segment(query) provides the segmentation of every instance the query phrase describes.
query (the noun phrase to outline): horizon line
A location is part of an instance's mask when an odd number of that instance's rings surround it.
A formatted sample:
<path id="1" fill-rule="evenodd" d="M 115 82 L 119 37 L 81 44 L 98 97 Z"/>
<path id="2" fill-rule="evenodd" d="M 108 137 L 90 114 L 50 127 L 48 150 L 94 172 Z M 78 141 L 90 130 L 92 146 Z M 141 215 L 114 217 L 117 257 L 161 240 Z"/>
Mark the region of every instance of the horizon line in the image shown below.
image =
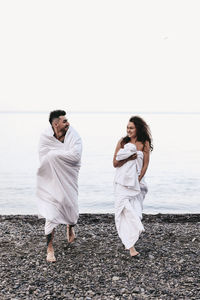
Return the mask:
<path id="1" fill-rule="evenodd" d="M 82 114 L 133 114 L 131 113 L 138 114 L 188 114 L 200 114 L 200 111 L 198 112 L 191 111 L 187 112 L 181 111 L 182 112 L 172 111 L 140 111 L 138 110 L 130 112 L 132 111 L 79 111 L 73 110 L 75 111 L 67 111 L 67 113 Z M 0 114 L 10 114 L 8 113 L 15 114 L 49 114 L 50 111 L 30 111 L 26 110 L 22 111 L 8 110 L 2 110 L 4 111 L 0 111 Z"/>

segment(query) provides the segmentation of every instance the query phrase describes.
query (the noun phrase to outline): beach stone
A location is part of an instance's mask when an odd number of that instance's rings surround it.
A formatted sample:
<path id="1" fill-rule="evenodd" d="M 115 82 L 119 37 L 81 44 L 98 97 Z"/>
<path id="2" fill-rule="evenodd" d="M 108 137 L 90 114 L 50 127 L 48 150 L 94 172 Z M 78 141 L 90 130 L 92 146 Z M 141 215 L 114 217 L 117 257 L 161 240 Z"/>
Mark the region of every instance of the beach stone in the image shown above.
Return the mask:
<path id="1" fill-rule="evenodd" d="M 95 294 L 92 290 L 88 290 L 90 291 L 87 291 L 87 295 L 91 297 L 95 295 Z"/>
<path id="2" fill-rule="evenodd" d="M 118 281 L 120 278 L 116 276 L 115 276 L 111 279 L 114 281 Z"/>
<path id="3" fill-rule="evenodd" d="M 135 287 L 132 291 L 132 292 L 137 294 L 140 293 L 140 288 L 139 287 Z"/>
<path id="4" fill-rule="evenodd" d="M 149 258 L 152 259 L 156 258 L 152 255 L 150 254 L 149 254 Z"/>
<path id="5" fill-rule="evenodd" d="M 79 217 L 78 225 L 75 227 L 77 238 L 73 244 L 68 244 L 66 240 L 66 226 L 61 225 L 56 228 L 54 244 L 56 263 L 46 263 L 46 239 L 44 235 L 44 220 L 40 220 L 35 216 L 0 216 L 0 241 L 1 249 L 0 256 L 1 266 L 0 299 L 5 300 L 15 299 L 19 300 L 24 299 L 30 300 L 45 299 L 55 300 L 74 299 L 84 300 L 88 299 L 101 300 L 118 299 L 123 300 L 142 299 L 168 299 L 200 299 L 199 276 L 199 255 L 198 238 L 200 223 L 200 218 L 199 214 L 175 215 L 144 215 L 143 222 L 145 229 L 135 246 L 140 253 L 140 259 L 130 258 L 129 251 L 125 250 L 117 234 L 114 221 L 114 214 L 84 214 Z"/>

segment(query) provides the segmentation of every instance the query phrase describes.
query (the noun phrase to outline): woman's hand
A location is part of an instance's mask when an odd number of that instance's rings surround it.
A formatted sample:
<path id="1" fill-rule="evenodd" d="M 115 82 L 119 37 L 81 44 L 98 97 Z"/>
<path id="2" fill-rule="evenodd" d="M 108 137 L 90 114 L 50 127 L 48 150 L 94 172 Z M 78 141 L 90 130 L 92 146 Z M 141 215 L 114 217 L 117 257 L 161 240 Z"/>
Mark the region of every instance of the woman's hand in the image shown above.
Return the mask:
<path id="1" fill-rule="evenodd" d="M 127 159 L 127 161 L 131 160 L 135 160 L 137 157 L 137 153 L 136 153 L 132 155 Z"/>
<path id="2" fill-rule="evenodd" d="M 117 161 L 115 158 L 113 161 L 113 166 L 116 167 L 121 167 L 122 166 L 127 162 L 131 160 L 135 160 L 137 158 L 137 154 L 134 154 L 129 157 L 123 160 Z"/>
<path id="3" fill-rule="evenodd" d="M 113 165 L 116 169 L 116 167 L 120 167 L 126 163 L 127 162 L 131 160 L 135 160 L 137 158 L 137 154 L 136 153 L 132 155 L 126 159 L 118 161 L 117 162 L 116 157 L 117 153 L 121 147 L 121 143 L 122 139 L 120 139 L 116 147 L 113 159 Z"/>
<path id="4" fill-rule="evenodd" d="M 132 155 L 126 159 L 118 161 L 115 159 L 114 162 L 114 167 L 120 167 L 126 163 L 127 162 L 131 160 L 135 160 L 137 158 L 137 154 L 136 153 Z"/>

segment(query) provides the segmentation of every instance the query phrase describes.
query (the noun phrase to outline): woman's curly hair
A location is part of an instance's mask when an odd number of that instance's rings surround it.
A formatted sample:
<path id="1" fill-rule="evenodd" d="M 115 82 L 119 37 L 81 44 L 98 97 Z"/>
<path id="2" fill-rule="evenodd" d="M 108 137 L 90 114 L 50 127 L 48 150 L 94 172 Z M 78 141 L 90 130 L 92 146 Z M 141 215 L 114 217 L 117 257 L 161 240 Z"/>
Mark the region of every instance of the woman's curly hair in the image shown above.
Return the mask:
<path id="1" fill-rule="evenodd" d="M 153 146 L 151 132 L 149 127 L 147 124 L 141 117 L 137 116 L 130 117 L 129 122 L 135 123 L 134 124 L 136 128 L 137 141 L 140 141 L 145 147 L 145 142 L 148 141 L 150 146 L 150 151 L 153 151 Z M 122 139 L 121 144 L 121 145 L 123 148 L 125 144 L 129 142 L 130 142 L 131 139 L 127 136 L 126 136 Z"/>

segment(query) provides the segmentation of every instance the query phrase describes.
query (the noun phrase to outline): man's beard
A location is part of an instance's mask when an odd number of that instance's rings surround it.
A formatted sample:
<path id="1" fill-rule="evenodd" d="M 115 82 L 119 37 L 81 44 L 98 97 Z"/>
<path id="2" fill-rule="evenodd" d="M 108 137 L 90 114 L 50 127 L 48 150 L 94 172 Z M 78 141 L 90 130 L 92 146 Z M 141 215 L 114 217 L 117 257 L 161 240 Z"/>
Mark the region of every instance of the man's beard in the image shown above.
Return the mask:
<path id="1" fill-rule="evenodd" d="M 63 128 L 62 127 L 61 132 L 64 136 L 65 135 L 69 127 L 70 126 L 67 126 Z"/>

